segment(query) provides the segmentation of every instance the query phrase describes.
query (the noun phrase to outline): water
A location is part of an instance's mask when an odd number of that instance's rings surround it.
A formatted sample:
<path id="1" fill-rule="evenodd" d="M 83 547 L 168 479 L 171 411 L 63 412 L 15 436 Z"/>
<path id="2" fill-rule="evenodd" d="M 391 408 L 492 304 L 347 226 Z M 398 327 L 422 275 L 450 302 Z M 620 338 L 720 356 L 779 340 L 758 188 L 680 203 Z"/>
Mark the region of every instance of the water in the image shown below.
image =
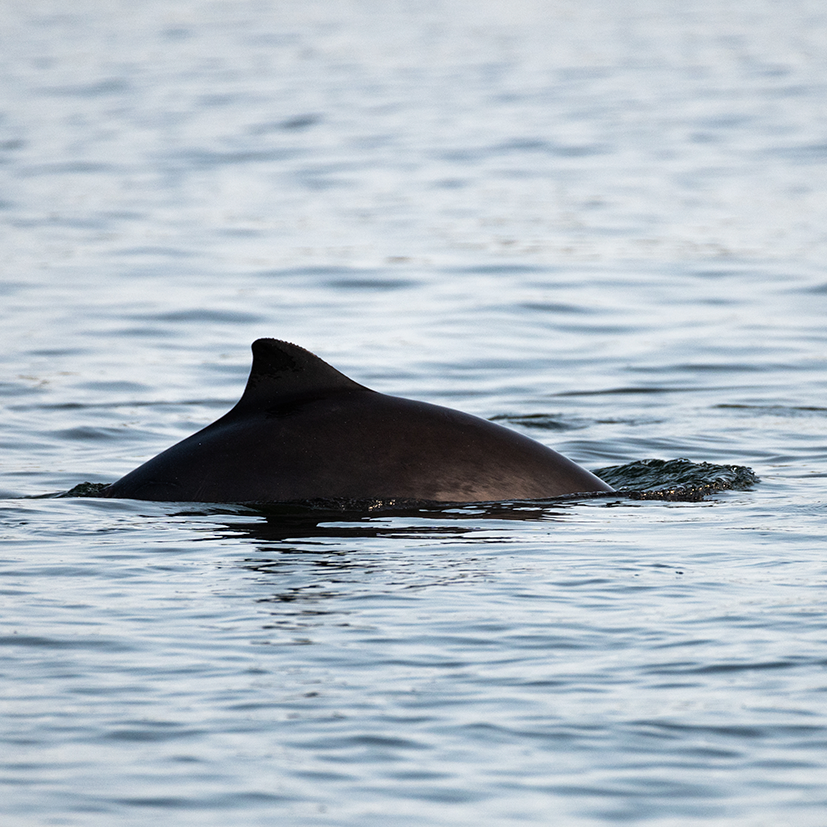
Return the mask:
<path id="1" fill-rule="evenodd" d="M 2 821 L 4 825 L 140 825 L 160 819 L 183 825 L 297 825 L 645 824 L 822 825 L 827 804 L 825 481 L 827 261 L 827 11 L 817 2 L 548 3 L 76 3 L 71 6 L 6 2 L 0 12 L 0 225 L 2 233 L 0 487 Z M 367 515 L 266 513 L 235 507 L 38 498 L 84 482 L 109 482 L 226 411 L 240 395 L 258 335 L 294 340 L 368 386 L 501 420 L 593 469 L 653 458 L 750 466 L 762 482 L 696 502 L 592 501 Z"/>

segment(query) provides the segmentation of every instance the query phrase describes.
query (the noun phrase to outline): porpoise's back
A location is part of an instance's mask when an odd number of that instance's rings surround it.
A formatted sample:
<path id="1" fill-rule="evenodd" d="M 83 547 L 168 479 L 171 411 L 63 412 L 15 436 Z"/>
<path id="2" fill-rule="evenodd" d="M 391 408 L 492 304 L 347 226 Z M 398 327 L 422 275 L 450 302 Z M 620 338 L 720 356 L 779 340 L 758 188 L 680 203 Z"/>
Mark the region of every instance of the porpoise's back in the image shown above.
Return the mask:
<path id="1" fill-rule="evenodd" d="M 106 489 L 103 496 L 151 500 L 217 502 L 292 502 L 316 499 L 371 499 L 434 502 L 486 502 L 517 499 L 542 499 L 572 494 L 613 490 L 606 483 L 551 449 L 503 426 L 448 408 L 377 393 L 353 381 L 311 353 L 290 343 L 261 338 L 253 344 L 253 366 L 241 401 L 225 416 L 145 463 Z"/>

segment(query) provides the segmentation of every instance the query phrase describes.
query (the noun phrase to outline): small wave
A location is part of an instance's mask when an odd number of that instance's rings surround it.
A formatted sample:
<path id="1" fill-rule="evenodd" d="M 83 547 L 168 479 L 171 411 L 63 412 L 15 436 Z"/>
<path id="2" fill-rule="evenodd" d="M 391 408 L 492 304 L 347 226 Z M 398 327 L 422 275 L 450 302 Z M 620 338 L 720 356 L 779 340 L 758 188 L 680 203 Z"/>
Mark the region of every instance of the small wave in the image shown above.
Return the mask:
<path id="1" fill-rule="evenodd" d="M 745 490 L 761 480 L 752 469 L 746 466 L 718 465 L 706 462 L 695 463 L 685 458 L 670 460 L 648 459 L 617 466 L 604 467 L 593 472 L 614 487 L 618 492 L 630 498 L 643 500 L 698 501 L 715 492 L 726 490 Z"/>
<path id="2" fill-rule="evenodd" d="M 492 421 L 503 421 L 513 425 L 521 426 L 527 428 L 557 431 L 573 430 L 586 427 L 585 423 L 545 414 L 538 413 L 534 414 L 513 415 L 503 414 L 491 417 Z"/>
<path id="3" fill-rule="evenodd" d="M 53 496 L 57 498 L 78 498 L 89 497 L 93 498 L 100 497 L 104 489 L 108 487 L 110 483 L 81 482 L 68 491 Z"/>

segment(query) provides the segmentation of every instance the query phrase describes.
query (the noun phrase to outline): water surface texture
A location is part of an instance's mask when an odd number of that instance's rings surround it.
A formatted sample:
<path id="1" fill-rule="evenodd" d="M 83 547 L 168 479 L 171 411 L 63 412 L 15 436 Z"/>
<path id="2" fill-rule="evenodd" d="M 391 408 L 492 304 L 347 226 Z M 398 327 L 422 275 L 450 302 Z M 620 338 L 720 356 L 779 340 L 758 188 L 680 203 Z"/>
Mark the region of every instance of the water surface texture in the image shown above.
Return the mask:
<path id="1" fill-rule="evenodd" d="M 827 809 L 827 35 L 823 1 L 472 2 L 17 2 L 0 7 L 0 643 L 0 814 L 3 825 L 348 826 L 695 824 L 823 826 Z M 47 497 L 83 482 L 108 483 L 225 412 L 241 395 L 257 336 L 293 340 L 367 386 L 498 419 L 593 469 L 650 458 L 751 466 L 762 482 L 692 503 L 610 500 L 360 515 Z"/>

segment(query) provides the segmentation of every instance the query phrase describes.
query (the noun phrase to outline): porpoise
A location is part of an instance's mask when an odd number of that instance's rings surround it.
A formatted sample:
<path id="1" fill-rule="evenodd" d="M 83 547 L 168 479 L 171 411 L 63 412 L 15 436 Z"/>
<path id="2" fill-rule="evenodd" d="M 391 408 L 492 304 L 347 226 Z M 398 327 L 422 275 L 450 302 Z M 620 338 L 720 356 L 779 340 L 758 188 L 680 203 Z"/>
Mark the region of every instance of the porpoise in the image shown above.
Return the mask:
<path id="1" fill-rule="evenodd" d="M 252 343 L 253 363 L 241 400 L 221 418 L 141 465 L 100 492 L 103 497 L 161 501 L 220 503 L 283 503 L 325 499 L 464 503 L 553 498 L 571 494 L 613 491 L 607 483 L 548 447 L 504 426 L 448 408 L 379 393 L 355 382 L 307 350 L 283 341 L 262 338 Z"/>

